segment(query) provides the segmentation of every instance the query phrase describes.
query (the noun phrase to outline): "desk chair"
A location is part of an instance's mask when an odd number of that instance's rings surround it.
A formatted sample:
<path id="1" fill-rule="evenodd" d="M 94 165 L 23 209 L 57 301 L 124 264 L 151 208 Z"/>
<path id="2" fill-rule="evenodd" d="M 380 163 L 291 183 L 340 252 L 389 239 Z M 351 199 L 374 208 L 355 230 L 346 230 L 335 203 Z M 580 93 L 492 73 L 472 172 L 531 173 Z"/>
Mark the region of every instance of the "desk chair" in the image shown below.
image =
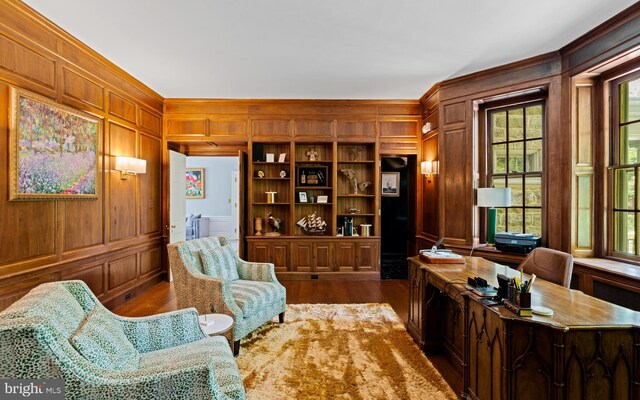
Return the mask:
<path id="1" fill-rule="evenodd" d="M 570 284 L 573 266 L 573 259 L 571 255 L 560 251 L 547 248 L 536 248 L 523 260 L 518 269 L 522 268 L 526 274 L 536 274 L 537 277 L 568 288 Z"/>

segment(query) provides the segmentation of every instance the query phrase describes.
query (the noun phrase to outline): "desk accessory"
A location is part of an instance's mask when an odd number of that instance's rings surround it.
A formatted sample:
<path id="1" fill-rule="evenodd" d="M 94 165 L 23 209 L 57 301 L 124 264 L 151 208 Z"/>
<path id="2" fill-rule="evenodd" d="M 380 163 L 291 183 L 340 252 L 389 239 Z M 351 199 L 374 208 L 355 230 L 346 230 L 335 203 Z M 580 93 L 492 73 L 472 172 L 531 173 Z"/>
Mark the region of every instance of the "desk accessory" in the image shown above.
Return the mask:
<path id="1" fill-rule="evenodd" d="M 507 298 L 505 298 L 504 303 L 505 307 L 519 316 L 524 317 L 528 317 L 532 316 L 531 299 L 531 291 L 526 291 L 526 287 L 530 287 L 529 283 L 520 283 L 517 277 L 511 279 L 507 291 Z"/>
<path id="2" fill-rule="evenodd" d="M 473 293 L 481 297 L 496 297 L 498 292 L 496 288 L 488 284 L 486 280 L 480 277 L 473 278 L 469 278 L 465 287 L 467 289 Z"/>
<path id="3" fill-rule="evenodd" d="M 440 250 L 433 251 L 433 250 L 421 250 L 419 253 L 419 258 L 428 263 L 441 264 L 465 264 L 465 259 L 461 256 L 450 251 Z"/>
<path id="4" fill-rule="evenodd" d="M 540 306 L 533 306 L 532 309 L 532 313 L 535 314 L 545 316 L 553 316 L 554 312 L 552 309 L 546 307 Z"/>

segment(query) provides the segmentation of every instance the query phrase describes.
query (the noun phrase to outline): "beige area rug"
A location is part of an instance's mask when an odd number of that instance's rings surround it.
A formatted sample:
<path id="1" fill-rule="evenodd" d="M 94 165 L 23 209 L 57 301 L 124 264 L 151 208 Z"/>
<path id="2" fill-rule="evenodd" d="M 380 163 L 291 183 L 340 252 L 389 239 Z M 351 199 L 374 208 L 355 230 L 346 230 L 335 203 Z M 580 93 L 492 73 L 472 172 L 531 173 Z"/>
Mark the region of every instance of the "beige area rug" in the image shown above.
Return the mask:
<path id="1" fill-rule="evenodd" d="M 247 398 L 254 400 L 290 399 L 457 399 L 456 395 L 408 335 L 402 322 L 388 304 L 351 304 L 347 305 L 303 304 L 287 306 L 286 323 L 269 322 L 242 341 L 241 353 L 237 360 L 244 382 Z"/>

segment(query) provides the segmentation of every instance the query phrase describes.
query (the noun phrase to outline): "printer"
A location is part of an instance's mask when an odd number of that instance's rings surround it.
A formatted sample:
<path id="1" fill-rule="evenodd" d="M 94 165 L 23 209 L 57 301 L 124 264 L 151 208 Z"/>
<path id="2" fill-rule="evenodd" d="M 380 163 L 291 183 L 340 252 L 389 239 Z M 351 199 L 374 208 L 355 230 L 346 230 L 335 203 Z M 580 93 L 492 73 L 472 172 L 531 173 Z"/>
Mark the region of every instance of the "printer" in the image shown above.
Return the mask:
<path id="1" fill-rule="evenodd" d="M 541 237 L 530 234 L 526 234 L 506 232 L 495 233 L 494 240 L 496 249 L 506 252 L 526 254 L 533 250 L 535 248 L 541 246 Z"/>

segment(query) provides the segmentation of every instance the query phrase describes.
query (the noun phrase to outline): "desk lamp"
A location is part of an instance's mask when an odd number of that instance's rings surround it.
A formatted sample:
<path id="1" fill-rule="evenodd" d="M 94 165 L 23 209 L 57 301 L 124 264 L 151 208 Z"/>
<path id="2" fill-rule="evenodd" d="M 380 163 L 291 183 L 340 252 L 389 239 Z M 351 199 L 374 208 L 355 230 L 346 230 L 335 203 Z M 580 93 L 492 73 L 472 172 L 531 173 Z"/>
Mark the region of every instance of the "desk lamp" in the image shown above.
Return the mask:
<path id="1" fill-rule="evenodd" d="M 487 241 L 488 245 L 493 245 L 496 228 L 496 219 L 497 211 L 495 207 L 511 207 L 511 188 L 477 188 L 477 207 L 488 207 L 487 214 Z"/>

